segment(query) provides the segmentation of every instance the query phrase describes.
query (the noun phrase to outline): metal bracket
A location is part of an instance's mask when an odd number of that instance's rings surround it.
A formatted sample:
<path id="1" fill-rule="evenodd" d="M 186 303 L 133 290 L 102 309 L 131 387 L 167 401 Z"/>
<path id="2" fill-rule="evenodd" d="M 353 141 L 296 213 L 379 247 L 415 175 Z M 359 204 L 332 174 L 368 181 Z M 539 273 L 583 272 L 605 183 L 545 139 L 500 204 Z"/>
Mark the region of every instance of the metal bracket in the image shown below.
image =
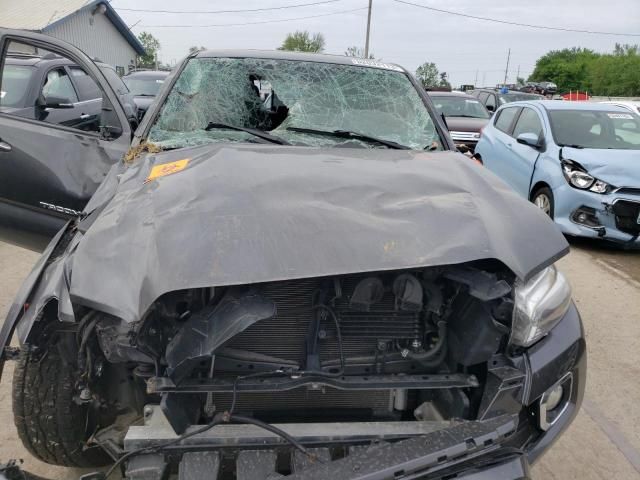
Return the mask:
<path id="1" fill-rule="evenodd" d="M 152 393 L 163 393 L 167 392 L 184 393 L 221 392 L 265 392 L 284 391 L 306 386 L 323 386 L 335 388 L 341 390 L 373 390 L 414 389 L 471 388 L 479 386 L 479 380 L 472 374 L 462 374 L 384 375 L 358 376 L 353 375 L 334 377 L 310 373 L 296 375 L 295 373 L 277 377 L 265 378 L 248 378 L 232 380 L 222 378 L 186 380 L 177 385 L 170 381 L 159 378 L 150 379 L 147 385 L 147 392 Z"/>

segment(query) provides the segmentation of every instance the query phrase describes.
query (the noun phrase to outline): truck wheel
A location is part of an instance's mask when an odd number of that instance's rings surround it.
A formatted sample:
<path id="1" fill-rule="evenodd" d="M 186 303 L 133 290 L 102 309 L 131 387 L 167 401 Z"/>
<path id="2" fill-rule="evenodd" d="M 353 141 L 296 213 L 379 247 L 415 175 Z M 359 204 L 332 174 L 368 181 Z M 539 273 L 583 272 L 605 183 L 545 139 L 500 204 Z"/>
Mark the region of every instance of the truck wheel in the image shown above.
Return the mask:
<path id="1" fill-rule="evenodd" d="M 71 365 L 63 360 L 56 347 L 50 347 L 38 356 L 26 349 L 22 351 L 17 362 L 13 378 L 13 408 L 14 420 L 20 439 L 27 450 L 38 459 L 51 464 L 73 467 L 95 467 L 109 464 L 110 460 L 106 453 L 99 447 L 86 448 L 85 444 L 91 433 L 87 428 L 89 424 L 89 408 L 87 404 L 78 405 L 73 398 L 75 387 L 74 371 Z"/>

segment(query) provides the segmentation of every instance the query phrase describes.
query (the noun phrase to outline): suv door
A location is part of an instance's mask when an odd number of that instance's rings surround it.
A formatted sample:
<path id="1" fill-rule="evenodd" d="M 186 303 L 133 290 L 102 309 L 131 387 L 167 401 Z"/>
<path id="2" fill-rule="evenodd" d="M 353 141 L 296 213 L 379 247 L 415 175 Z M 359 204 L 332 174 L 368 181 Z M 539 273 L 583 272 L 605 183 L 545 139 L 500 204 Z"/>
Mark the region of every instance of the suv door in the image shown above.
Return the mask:
<path id="1" fill-rule="evenodd" d="M 120 160 L 129 147 L 132 132 L 118 98 L 99 69 L 87 55 L 65 42 L 40 34 L 14 30 L 0 29 L 0 130 L 0 240 L 41 251 L 49 240 L 69 219 L 78 214 L 95 191 L 112 165 Z M 3 90 L 12 86 L 5 78 L 3 86 L 5 60 L 10 52 L 29 52 L 36 60 L 62 57 L 67 63 L 79 66 L 99 87 L 101 99 L 97 122 L 87 118 L 94 112 L 85 112 L 79 100 L 64 95 L 78 94 L 73 82 L 68 83 L 71 71 L 65 67 L 48 77 L 41 72 L 44 80 L 27 101 L 38 113 L 30 118 L 16 115 L 13 110 L 3 103 L 3 99 L 12 96 Z"/>

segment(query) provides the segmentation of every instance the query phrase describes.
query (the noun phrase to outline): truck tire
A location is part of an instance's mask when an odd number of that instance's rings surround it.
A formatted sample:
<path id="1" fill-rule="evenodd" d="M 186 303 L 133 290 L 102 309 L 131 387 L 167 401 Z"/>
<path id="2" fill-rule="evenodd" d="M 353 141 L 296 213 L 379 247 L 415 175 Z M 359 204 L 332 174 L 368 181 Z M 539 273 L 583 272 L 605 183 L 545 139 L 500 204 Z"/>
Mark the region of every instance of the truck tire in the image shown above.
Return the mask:
<path id="1" fill-rule="evenodd" d="M 78 405 L 73 398 L 75 387 L 74 371 L 71 365 L 65 362 L 55 347 L 51 347 L 42 354 L 37 356 L 27 349 L 23 349 L 16 364 L 13 379 L 13 407 L 14 421 L 20 438 L 25 448 L 35 457 L 47 463 L 71 467 L 95 467 L 109 464 L 110 460 L 106 453 L 99 447 L 86 448 L 85 444 L 90 434 L 87 430 L 89 408 L 87 404 Z"/>

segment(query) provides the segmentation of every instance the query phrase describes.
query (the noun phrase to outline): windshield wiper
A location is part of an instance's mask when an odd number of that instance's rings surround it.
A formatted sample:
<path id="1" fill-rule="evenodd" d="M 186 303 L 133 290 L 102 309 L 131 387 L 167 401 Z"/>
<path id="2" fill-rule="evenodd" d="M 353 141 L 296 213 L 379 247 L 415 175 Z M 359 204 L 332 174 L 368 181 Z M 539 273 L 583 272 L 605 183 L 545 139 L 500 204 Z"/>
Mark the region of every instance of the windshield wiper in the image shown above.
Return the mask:
<path id="1" fill-rule="evenodd" d="M 276 144 L 283 145 L 290 145 L 290 143 L 283 139 L 276 136 L 272 135 L 265 131 L 257 129 L 241 127 L 231 125 L 223 123 L 211 122 L 203 129 L 206 131 L 217 129 L 225 129 L 239 131 L 247 133 L 263 139 Z"/>
<path id="2" fill-rule="evenodd" d="M 578 149 L 584 149 L 585 147 L 581 145 L 577 144 L 558 144 L 558 146 L 563 147 L 568 147 Z"/>
<path id="3" fill-rule="evenodd" d="M 411 148 L 409 147 L 390 140 L 381 139 L 356 132 L 344 130 L 339 130 L 328 131 L 308 128 L 294 127 L 289 127 L 285 130 L 303 133 L 314 134 L 340 138 L 361 140 L 386 146 L 393 149 L 400 149 L 407 150 Z"/>

